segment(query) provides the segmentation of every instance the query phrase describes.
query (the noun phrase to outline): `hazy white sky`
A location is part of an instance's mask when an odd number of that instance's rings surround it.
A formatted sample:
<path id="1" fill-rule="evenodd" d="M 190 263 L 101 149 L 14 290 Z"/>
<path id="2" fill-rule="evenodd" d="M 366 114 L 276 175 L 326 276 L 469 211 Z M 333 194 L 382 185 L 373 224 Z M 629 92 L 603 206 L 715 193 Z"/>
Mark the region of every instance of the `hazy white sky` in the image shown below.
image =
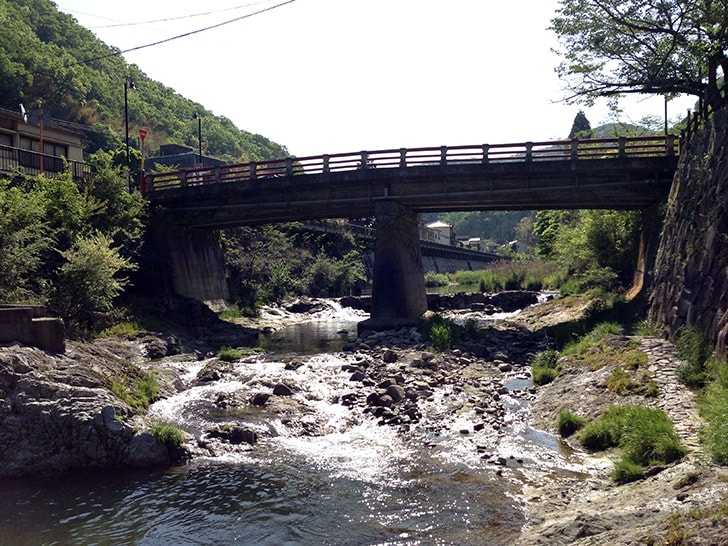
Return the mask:
<path id="1" fill-rule="evenodd" d="M 260 134 L 286 147 L 296 156 L 390 148 L 535 141 L 566 137 L 580 106 L 561 104 L 564 93 L 554 70 L 560 59 L 550 50 L 557 45 L 554 34 L 547 30 L 558 5 L 558 0 L 296 0 L 277 8 L 211 30 L 123 55 L 149 76 L 217 114 L 228 117 L 241 129 Z M 228 21 L 279 4 L 287 0 L 213 0 L 206 2 L 186 0 L 55 0 L 60 10 L 69 13 L 107 44 L 125 50 Z M 661 97 L 625 103 L 624 121 L 636 121 L 646 115 L 664 116 L 664 103 Z M 593 127 L 609 120 L 606 104 L 584 109 Z M 694 100 L 678 99 L 669 104 L 668 117 L 683 116 Z"/>

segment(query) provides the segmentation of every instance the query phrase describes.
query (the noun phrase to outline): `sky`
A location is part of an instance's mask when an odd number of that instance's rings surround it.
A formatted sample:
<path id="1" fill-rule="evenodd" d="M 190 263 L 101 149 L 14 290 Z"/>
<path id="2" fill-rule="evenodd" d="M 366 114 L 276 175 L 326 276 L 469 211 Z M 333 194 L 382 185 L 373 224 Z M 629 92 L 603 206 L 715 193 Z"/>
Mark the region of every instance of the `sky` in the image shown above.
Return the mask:
<path id="1" fill-rule="evenodd" d="M 145 74 L 218 115 L 230 118 L 238 128 L 262 135 L 283 146 L 294 156 L 382 149 L 541 141 L 565 138 L 579 109 L 583 109 L 592 126 L 611 121 L 606 102 L 590 107 L 564 104 L 565 91 L 554 70 L 561 58 L 551 50 L 559 45 L 553 32 L 547 30 L 560 2 L 556 0 L 211 0 L 206 3 L 188 0 L 56 0 L 57 6 L 93 32 L 108 45 L 127 50 L 233 20 L 239 20 L 155 46 L 123 54 L 128 63 L 137 65 Z M 663 97 L 641 98 L 624 102 L 621 121 L 635 122 L 646 116 L 665 117 Z M 693 106 L 693 99 L 684 96 L 668 103 L 668 118 L 674 122 Z"/>

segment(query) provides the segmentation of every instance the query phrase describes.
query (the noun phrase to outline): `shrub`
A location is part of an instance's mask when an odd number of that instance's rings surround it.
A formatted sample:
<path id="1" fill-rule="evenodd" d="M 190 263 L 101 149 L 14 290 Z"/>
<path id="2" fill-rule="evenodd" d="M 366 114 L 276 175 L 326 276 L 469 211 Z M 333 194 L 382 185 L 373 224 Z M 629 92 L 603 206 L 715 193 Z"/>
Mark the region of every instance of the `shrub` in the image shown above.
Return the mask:
<path id="1" fill-rule="evenodd" d="M 579 441 L 587 449 L 593 451 L 602 451 L 617 446 L 621 433 L 617 428 L 615 423 L 607 418 L 603 417 L 602 418 L 589 424 L 581 430 Z"/>
<path id="2" fill-rule="evenodd" d="M 659 336 L 660 332 L 659 327 L 655 324 L 651 322 L 646 320 L 642 320 L 635 325 L 632 329 L 633 335 L 644 336 L 650 336 L 654 337 Z"/>
<path id="3" fill-rule="evenodd" d="M 607 389 L 618 394 L 623 395 L 632 392 L 640 391 L 641 384 L 633 380 L 630 374 L 621 368 L 615 368 L 605 381 Z"/>
<path id="4" fill-rule="evenodd" d="M 449 285 L 449 279 L 448 275 L 431 271 L 425 272 L 425 286 L 429 287 L 444 286 Z"/>
<path id="5" fill-rule="evenodd" d="M 78 239 L 72 249 L 60 253 L 66 261 L 60 269 L 59 279 L 54 296 L 54 303 L 64 318 L 79 322 L 81 326 L 92 326 L 94 313 L 112 311 L 114 299 L 120 294 L 127 282 L 126 278 L 118 277 L 119 271 L 136 269 L 135 265 L 129 260 L 121 256 L 118 248 L 112 247 L 112 239 L 100 233 Z"/>
<path id="6" fill-rule="evenodd" d="M 131 340 L 137 337 L 142 329 L 138 323 L 133 321 L 122 321 L 102 331 L 99 337 L 112 337 L 117 336 L 126 338 Z"/>
<path id="7" fill-rule="evenodd" d="M 427 339 L 429 339 L 434 349 L 442 352 L 450 350 L 455 347 L 458 341 L 460 333 L 458 326 L 452 322 L 445 319 L 440 314 L 432 314 L 420 320 L 419 329 Z"/>
<path id="8" fill-rule="evenodd" d="M 501 260 L 492 264 L 486 269 L 481 271 L 459 272 L 453 275 L 454 280 L 460 284 L 478 284 L 480 292 L 498 292 L 504 290 L 526 290 L 537 291 L 545 288 L 556 288 L 560 283 L 557 264 L 538 260 L 526 260 L 522 261 L 506 260 Z"/>
<path id="9" fill-rule="evenodd" d="M 612 322 L 603 322 L 594 327 L 590 332 L 566 344 L 561 353 L 567 355 L 578 354 L 582 354 L 591 348 L 597 345 L 610 335 L 617 335 L 623 332 L 619 324 Z"/>
<path id="10" fill-rule="evenodd" d="M 560 291 L 562 295 L 569 295 L 578 294 L 597 291 L 597 293 L 608 292 L 613 292 L 618 288 L 619 284 L 617 275 L 611 268 L 600 268 L 590 269 L 585 272 L 573 276 L 560 286 Z"/>
<path id="11" fill-rule="evenodd" d="M 624 354 L 624 361 L 628 370 L 637 370 L 639 367 L 644 366 L 648 363 L 648 355 L 644 352 L 638 349 L 633 349 Z"/>
<path id="12" fill-rule="evenodd" d="M 181 445 L 184 439 L 184 433 L 178 428 L 173 425 L 162 423 L 155 423 L 151 432 L 154 437 L 167 448 L 171 450 L 178 449 Z"/>
<path id="13" fill-rule="evenodd" d="M 643 476 L 644 468 L 639 465 L 623 459 L 616 462 L 612 475 L 613 480 L 618 483 L 626 483 L 638 480 Z"/>
<path id="14" fill-rule="evenodd" d="M 553 382 L 558 375 L 558 371 L 554 369 L 537 366 L 532 366 L 532 377 L 533 383 L 540 386 Z"/>
<path id="15" fill-rule="evenodd" d="M 532 360 L 531 365 L 532 381 L 537 385 L 544 385 L 550 383 L 555 379 L 559 372 L 558 364 L 559 352 L 553 349 L 550 349 L 537 353 Z"/>
<path id="16" fill-rule="evenodd" d="M 254 318 L 258 316 L 258 313 L 254 306 L 249 306 L 239 301 L 236 305 L 230 306 L 218 314 L 219 318 L 224 321 L 233 322 L 237 319 L 242 318 Z"/>
<path id="17" fill-rule="evenodd" d="M 434 348 L 439 351 L 446 351 L 453 348 L 453 336 L 452 327 L 447 324 L 434 324 L 430 331 L 430 338 Z"/>
<path id="18" fill-rule="evenodd" d="M 562 437 L 569 437 L 579 430 L 583 428 L 586 423 L 585 419 L 568 410 L 561 410 L 558 415 L 557 420 L 557 426 L 559 433 Z"/>

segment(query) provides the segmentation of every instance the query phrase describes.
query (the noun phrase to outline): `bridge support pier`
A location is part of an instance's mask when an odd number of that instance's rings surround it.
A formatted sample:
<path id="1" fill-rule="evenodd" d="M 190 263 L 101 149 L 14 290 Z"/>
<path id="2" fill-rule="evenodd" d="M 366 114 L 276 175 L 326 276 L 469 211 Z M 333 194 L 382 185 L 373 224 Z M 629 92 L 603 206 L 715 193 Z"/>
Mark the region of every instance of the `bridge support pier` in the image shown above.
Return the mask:
<path id="1" fill-rule="evenodd" d="M 384 199 L 377 202 L 375 207 L 376 223 L 376 237 L 374 257 L 371 318 L 359 324 L 359 332 L 367 329 L 380 330 L 415 324 L 427 309 L 427 300 L 419 237 L 419 215 L 394 199 Z"/>

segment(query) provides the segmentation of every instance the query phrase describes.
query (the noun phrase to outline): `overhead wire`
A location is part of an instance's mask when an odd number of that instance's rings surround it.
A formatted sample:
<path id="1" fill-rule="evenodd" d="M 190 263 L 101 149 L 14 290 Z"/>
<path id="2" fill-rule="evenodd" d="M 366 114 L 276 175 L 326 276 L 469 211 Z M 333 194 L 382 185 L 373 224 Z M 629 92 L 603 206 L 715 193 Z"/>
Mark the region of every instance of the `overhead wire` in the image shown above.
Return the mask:
<path id="1" fill-rule="evenodd" d="M 273 10 L 294 2 L 297 0 L 287 0 L 277 4 L 251 13 L 212 25 L 160 40 L 150 43 L 122 50 L 110 52 L 110 53 L 78 61 L 67 66 L 71 66 L 85 64 L 135 51 L 159 45 L 214 29 Z"/>
<path id="2" fill-rule="evenodd" d="M 271 0 L 264 0 L 255 2 L 223 9 L 179 16 L 148 21 L 130 22 L 124 22 L 116 21 L 112 24 L 106 25 L 102 25 L 87 27 L 91 29 L 124 27 L 127 26 L 139 26 L 143 25 L 167 22 L 189 19 L 237 10 L 271 2 Z M 114 21 L 113 19 L 107 19 L 110 21 Z M 90 14 L 84 14 L 90 16 Z"/>

